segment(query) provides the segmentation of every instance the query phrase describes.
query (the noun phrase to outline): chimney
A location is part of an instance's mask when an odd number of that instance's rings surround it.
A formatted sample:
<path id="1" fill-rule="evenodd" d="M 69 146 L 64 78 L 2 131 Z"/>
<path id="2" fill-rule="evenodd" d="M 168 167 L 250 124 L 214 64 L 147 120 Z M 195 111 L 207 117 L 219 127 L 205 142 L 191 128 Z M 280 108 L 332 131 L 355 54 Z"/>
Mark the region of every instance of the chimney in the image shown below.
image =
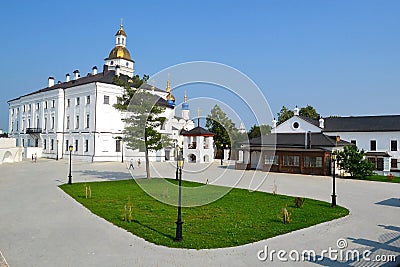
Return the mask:
<path id="1" fill-rule="evenodd" d="M 69 82 L 70 80 L 70 75 L 68 72 L 66 75 L 66 82 Z"/>
<path id="2" fill-rule="evenodd" d="M 94 66 L 92 69 L 92 75 L 96 75 L 97 73 L 97 66 Z"/>
<path id="3" fill-rule="evenodd" d="M 48 87 L 50 87 L 54 86 L 55 82 L 54 77 L 49 77 L 48 80 Z"/>
<path id="4" fill-rule="evenodd" d="M 319 127 L 323 129 L 324 129 L 324 119 L 321 117 L 319 120 Z"/>
<path id="5" fill-rule="evenodd" d="M 72 73 L 74 73 L 74 80 L 76 80 L 80 77 L 79 72 L 79 70 L 76 70 Z"/>
<path id="6" fill-rule="evenodd" d="M 103 65 L 103 75 L 105 75 L 108 71 L 108 65 Z"/>
<path id="7" fill-rule="evenodd" d="M 294 116 L 299 116 L 299 112 L 300 110 L 297 106 L 297 104 L 294 110 Z"/>
<path id="8" fill-rule="evenodd" d="M 119 77 L 120 75 L 120 67 L 118 64 L 115 68 L 115 75 Z"/>
<path id="9" fill-rule="evenodd" d="M 272 122 L 273 126 L 272 124 L 272 128 L 276 128 L 277 124 L 277 122 L 275 118 L 274 118 Z"/>

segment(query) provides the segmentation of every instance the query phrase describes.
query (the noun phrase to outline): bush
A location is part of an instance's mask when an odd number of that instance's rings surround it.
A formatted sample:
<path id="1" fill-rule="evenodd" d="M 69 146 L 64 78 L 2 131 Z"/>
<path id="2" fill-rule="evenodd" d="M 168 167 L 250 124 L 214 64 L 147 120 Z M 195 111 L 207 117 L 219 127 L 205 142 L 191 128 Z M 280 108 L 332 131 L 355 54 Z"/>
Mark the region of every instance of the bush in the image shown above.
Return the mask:
<path id="1" fill-rule="evenodd" d="M 343 151 L 336 152 L 337 156 L 337 163 L 340 169 L 344 170 L 349 173 L 352 177 L 359 178 L 364 178 L 373 175 L 374 166 L 364 158 L 365 154 L 364 150 L 359 151 L 359 149 L 354 145 L 350 146 L 346 146 Z"/>
<path id="2" fill-rule="evenodd" d="M 300 197 L 296 197 L 294 201 L 296 207 L 298 208 L 302 208 L 302 207 L 304 203 L 305 199 Z"/>

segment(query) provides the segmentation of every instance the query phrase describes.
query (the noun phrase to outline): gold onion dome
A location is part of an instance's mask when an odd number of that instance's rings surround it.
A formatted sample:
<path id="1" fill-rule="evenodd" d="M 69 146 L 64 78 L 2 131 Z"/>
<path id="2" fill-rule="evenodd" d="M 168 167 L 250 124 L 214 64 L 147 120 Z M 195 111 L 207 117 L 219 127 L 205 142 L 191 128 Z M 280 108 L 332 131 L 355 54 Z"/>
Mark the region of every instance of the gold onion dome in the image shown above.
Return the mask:
<path id="1" fill-rule="evenodd" d="M 126 37 L 127 36 L 124 30 L 123 31 L 123 27 L 124 26 L 120 25 L 120 28 L 117 32 L 115 36 L 122 35 Z"/>
<path id="2" fill-rule="evenodd" d="M 171 92 L 170 81 L 168 80 L 167 82 L 167 86 L 166 91 L 168 94 L 167 93 L 166 99 L 169 103 L 169 101 L 175 102 L 175 97 L 173 96 Z"/>
<path id="3" fill-rule="evenodd" d="M 108 59 L 115 59 L 120 58 L 124 59 L 129 60 L 131 61 L 131 57 L 129 52 L 125 47 L 121 46 L 117 46 L 113 48 L 110 53 Z"/>

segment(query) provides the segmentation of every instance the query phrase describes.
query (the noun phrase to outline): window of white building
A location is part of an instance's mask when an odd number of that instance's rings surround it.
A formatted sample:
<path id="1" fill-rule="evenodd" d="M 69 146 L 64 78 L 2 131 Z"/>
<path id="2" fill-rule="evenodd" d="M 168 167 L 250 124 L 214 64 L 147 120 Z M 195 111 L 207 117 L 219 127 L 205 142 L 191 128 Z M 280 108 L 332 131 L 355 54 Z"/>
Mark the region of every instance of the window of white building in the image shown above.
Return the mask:
<path id="1" fill-rule="evenodd" d="M 391 151 L 397 151 L 398 149 L 398 147 L 397 140 L 391 140 Z"/>
<path id="2" fill-rule="evenodd" d="M 75 140 L 75 151 L 78 151 L 79 146 L 78 148 L 79 143 L 78 140 Z"/>
<path id="3" fill-rule="evenodd" d="M 77 115 L 76 118 L 76 122 L 75 129 L 78 129 L 79 127 L 79 115 Z"/>
<path id="4" fill-rule="evenodd" d="M 121 140 L 116 140 L 116 152 L 121 152 Z"/>
<path id="5" fill-rule="evenodd" d="M 80 98 L 78 96 L 76 99 L 76 105 L 80 105 Z"/>
<path id="6" fill-rule="evenodd" d="M 86 128 L 89 128 L 90 122 L 90 116 L 88 113 L 86 116 Z"/>
<path id="7" fill-rule="evenodd" d="M 55 108 L 55 100 L 52 100 L 52 108 Z"/>
<path id="8" fill-rule="evenodd" d="M 54 129 L 55 125 L 55 118 L 53 115 L 51 118 L 51 129 Z"/>
<path id="9" fill-rule="evenodd" d="M 54 139 L 51 139 L 51 150 L 54 150 Z"/>
<path id="10" fill-rule="evenodd" d="M 89 150 L 89 141 L 87 138 L 85 141 L 85 152 L 88 152 Z"/>
<path id="11" fill-rule="evenodd" d="M 109 96 L 105 95 L 104 96 L 104 104 L 109 104 Z"/>
<path id="12" fill-rule="evenodd" d="M 70 107 L 70 101 L 71 103 L 70 99 L 67 99 L 67 107 Z"/>
<path id="13" fill-rule="evenodd" d="M 68 115 L 66 118 L 66 129 L 69 129 L 70 127 L 70 118 Z"/>
<path id="14" fill-rule="evenodd" d="M 87 96 L 86 99 L 86 104 L 90 104 L 90 96 Z"/>
<path id="15" fill-rule="evenodd" d="M 69 149 L 69 140 L 66 140 L 65 145 L 65 150 L 68 151 Z"/>
<path id="16" fill-rule="evenodd" d="M 376 151 L 377 149 L 377 144 L 376 140 L 370 140 L 370 150 L 372 151 Z"/>
<path id="17" fill-rule="evenodd" d="M 43 141 L 43 145 L 45 150 L 47 149 L 47 141 L 45 138 Z"/>

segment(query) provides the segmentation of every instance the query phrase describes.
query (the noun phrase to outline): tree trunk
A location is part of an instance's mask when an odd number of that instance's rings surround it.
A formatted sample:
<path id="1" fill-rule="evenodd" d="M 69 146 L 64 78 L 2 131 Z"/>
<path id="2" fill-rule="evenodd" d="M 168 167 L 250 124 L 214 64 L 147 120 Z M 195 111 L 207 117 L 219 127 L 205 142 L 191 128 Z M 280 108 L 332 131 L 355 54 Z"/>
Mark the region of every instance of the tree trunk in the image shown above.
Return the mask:
<path id="1" fill-rule="evenodd" d="M 150 176 L 150 172 L 149 159 L 148 154 L 148 150 L 146 147 L 145 152 L 145 157 L 146 169 L 147 179 L 148 179 L 152 178 Z"/>
<path id="2" fill-rule="evenodd" d="M 149 160 L 148 153 L 147 142 L 147 138 L 146 133 L 144 138 L 145 140 L 145 159 L 146 169 L 147 179 L 148 179 L 152 178 L 150 176 L 150 171 Z"/>

